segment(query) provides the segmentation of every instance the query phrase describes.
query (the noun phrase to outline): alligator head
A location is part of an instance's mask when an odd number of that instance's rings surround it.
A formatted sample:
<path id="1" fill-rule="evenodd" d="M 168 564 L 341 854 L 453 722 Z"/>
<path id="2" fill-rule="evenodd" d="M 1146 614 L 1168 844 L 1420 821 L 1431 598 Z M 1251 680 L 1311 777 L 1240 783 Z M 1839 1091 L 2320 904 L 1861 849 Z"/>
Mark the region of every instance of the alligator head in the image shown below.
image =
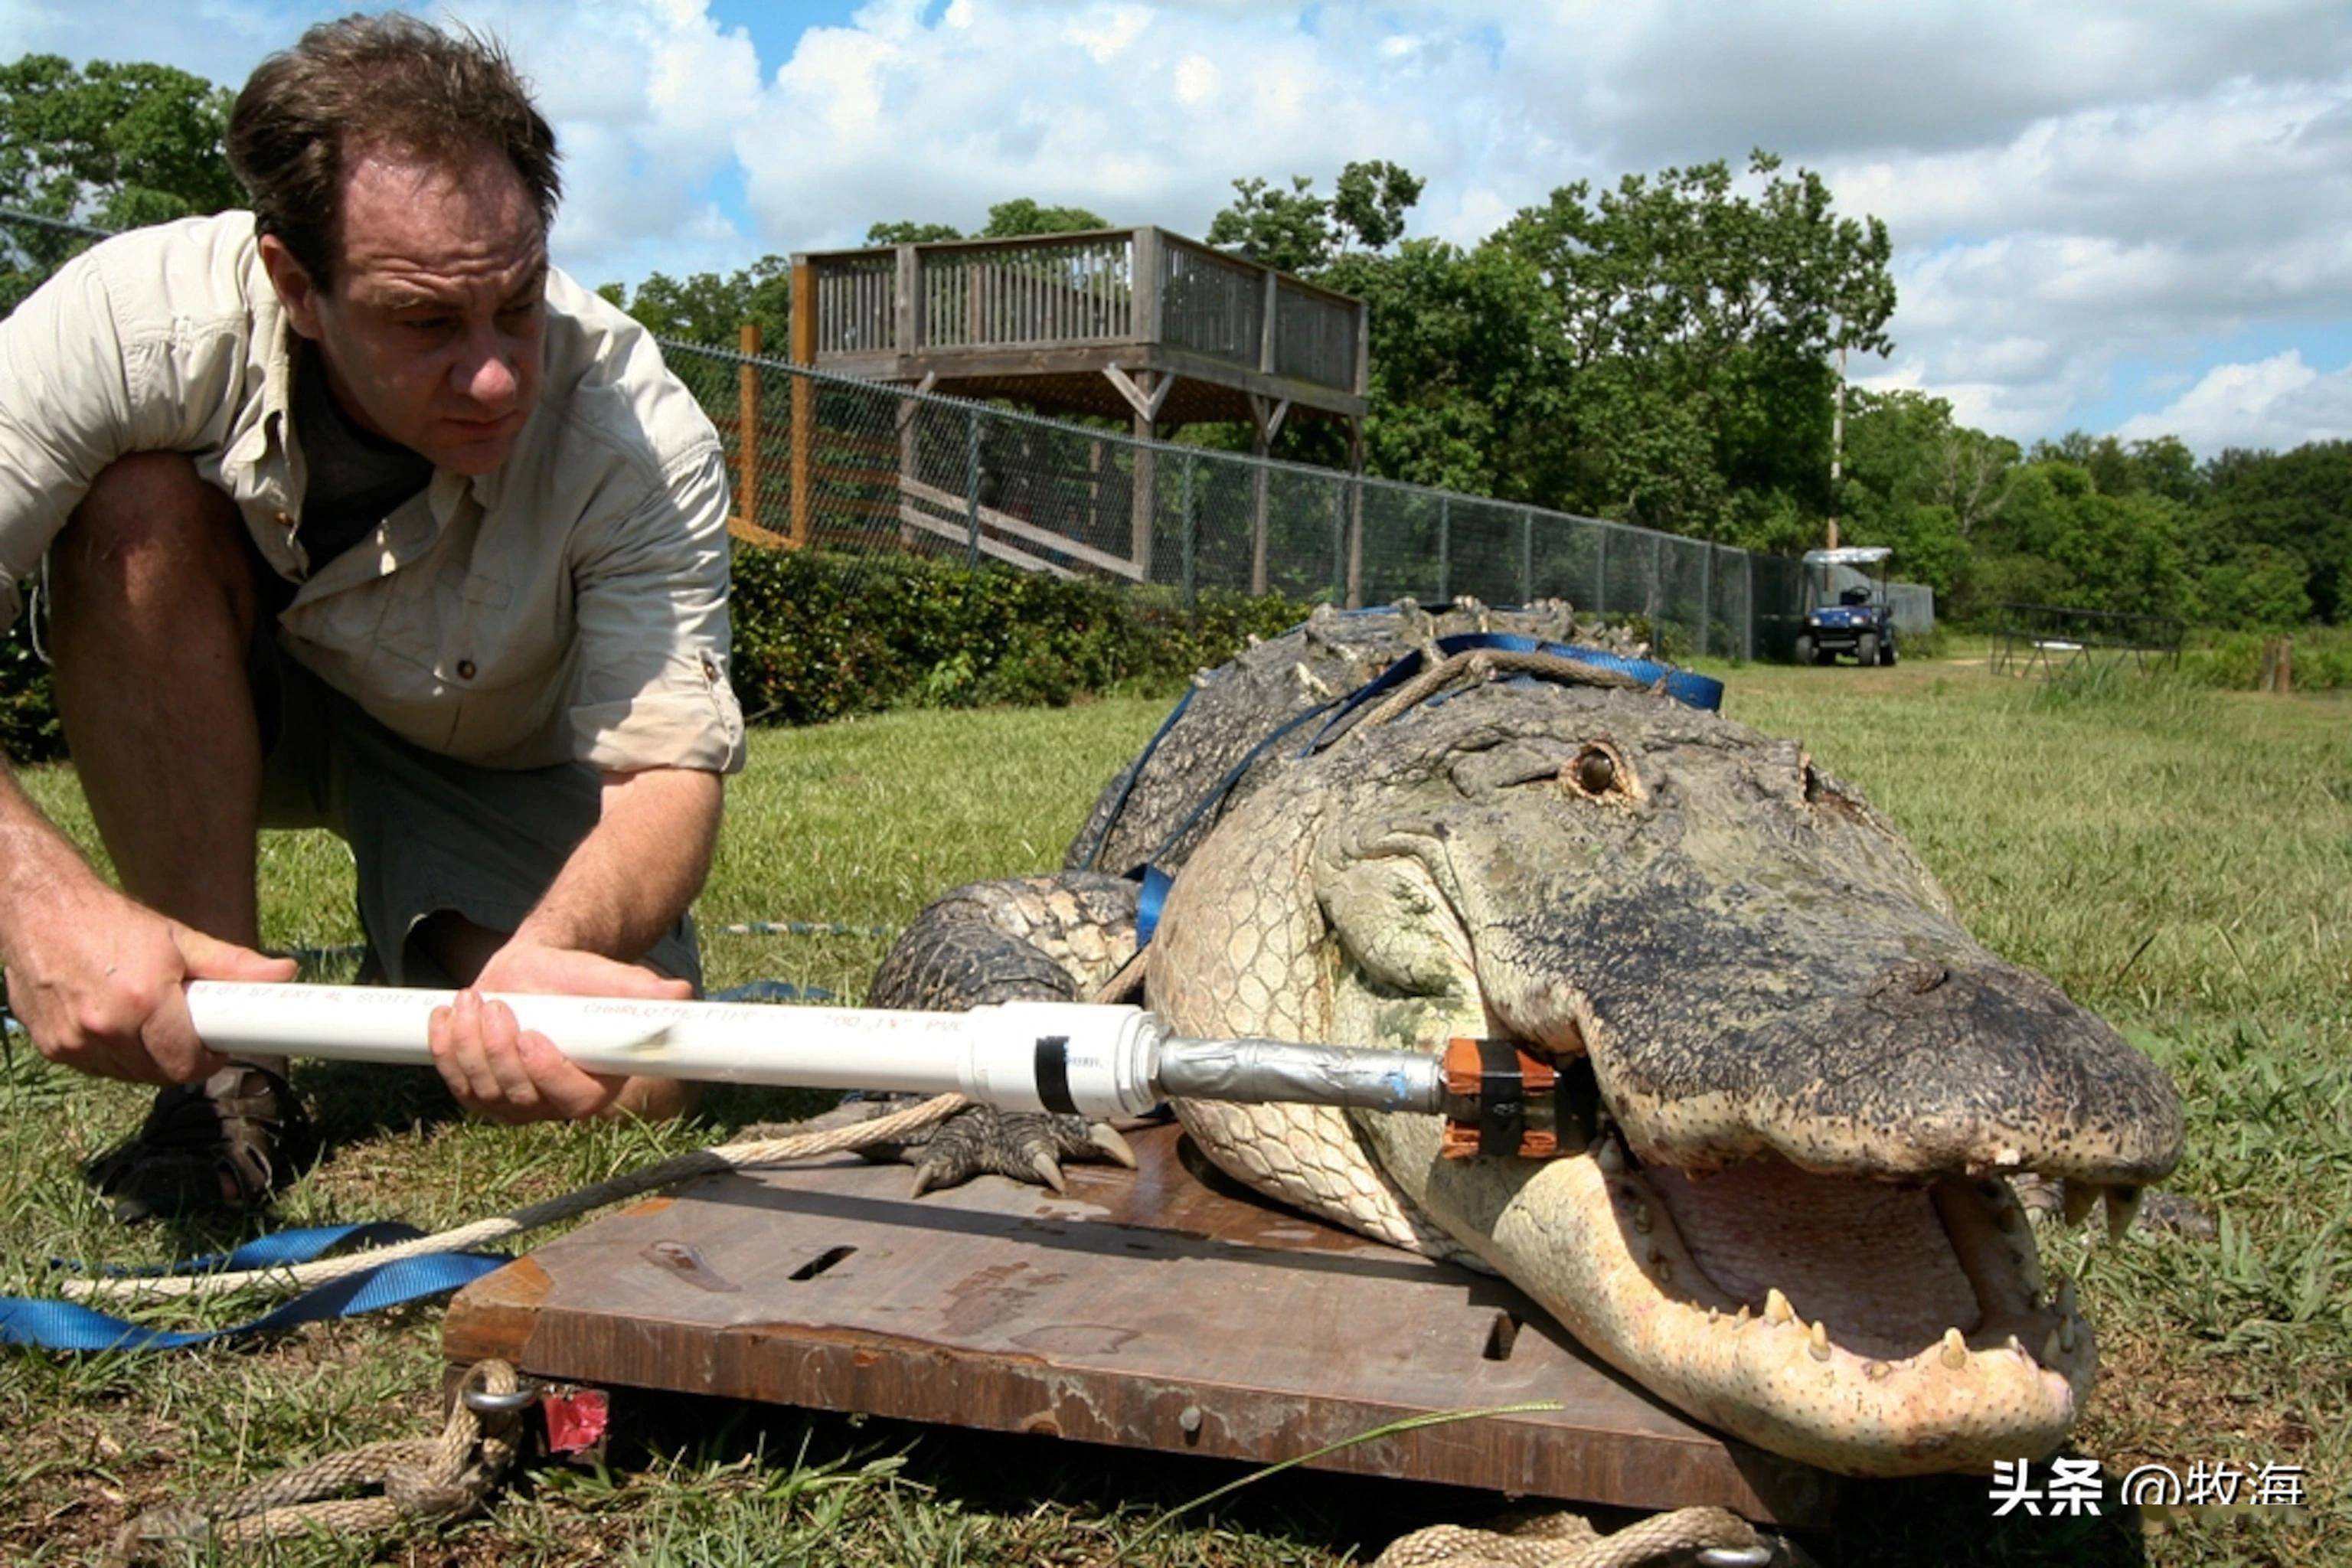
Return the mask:
<path id="1" fill-rule="evenodd" d="M 2183 1128 L 2176 1096 L 2162 1072 L 2044 978 L 1998 959 L 1964 932 L 1933 878 L 1889 823 L 1790 743 L 1645 692 L 1548 683 L 1486 684 L 1276 766 L 1194 849 L 1168 900 L 1148 971 L 1150 1000 L 1178 1031 L 1439 1047 L 1450 1035 L 1493 1035 L 1591 1063 L 1606 1121 L 1589 1146 L 1554 1160 L 1441 1157 L 1435 1117 L 1180 1107 L 1208 1153 L 1242 1180 L 1359 1227 L 1429 1249 L 1465 1248 L 1523 1288 L 1590 1348 L 1673 1404 L 1769 1449 L 1853 1474 L 1970 1469 L 2057 1447 L 2090 1386 L 2096 1354 L 2069 1281 L 2046 1289 L 2025 1215 L 2003 1177 L 2027 1170 L 2063 1179 L 2077 1200 L 2103 1190 L 2119 1212 L 2179 1158 Z"/>

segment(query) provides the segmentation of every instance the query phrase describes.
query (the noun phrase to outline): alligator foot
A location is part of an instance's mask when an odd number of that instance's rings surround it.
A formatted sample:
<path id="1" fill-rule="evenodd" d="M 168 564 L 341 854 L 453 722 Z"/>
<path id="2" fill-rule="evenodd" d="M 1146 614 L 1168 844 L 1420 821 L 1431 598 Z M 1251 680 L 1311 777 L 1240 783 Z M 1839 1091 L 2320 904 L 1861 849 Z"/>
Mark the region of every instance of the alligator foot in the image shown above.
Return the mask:
<path id="1" fill-rule="evenodd" d="M 921 1138 L 897 1144 L 880 1144 L 865 1151 L 870 1158 L 898 1161 L 915 1166 L 910 1196 L 960 1185 L 978 1175 L 992 1173 L 1062 1192 L 1066 1188 L 1061 1165 L 1075 1161 L 1118 1163 L 1133 1169 L 1137 1160 L 1126 1141 L 1115 1129 L 1073 1115 L 1009 1112 L 975 1105 L 944 1120 Z"/>

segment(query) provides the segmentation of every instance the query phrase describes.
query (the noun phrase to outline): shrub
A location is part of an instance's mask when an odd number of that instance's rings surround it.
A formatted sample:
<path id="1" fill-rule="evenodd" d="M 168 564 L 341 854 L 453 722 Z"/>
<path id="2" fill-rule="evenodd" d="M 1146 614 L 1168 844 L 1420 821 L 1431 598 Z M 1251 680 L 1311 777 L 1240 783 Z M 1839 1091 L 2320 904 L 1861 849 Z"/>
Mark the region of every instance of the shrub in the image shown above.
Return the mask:
<path id="1" fill-rule="evenodd" d="M 2181 679 L 2200 685 L 2234 689 L 2254 689 L 2260 670 L 2263 647 L 2270 633 L 2243 631 L 2194 636 L 2181 656 Z M 2296 690 L 2352 690 L 2352 627 L 2305 626 L 2293 632 L 2293 684 Z"/>
<path id="2" fill-rule="evenodd" d="M 1055 705 L 1118 690 L 1168 686 L 1233 657 L 1252 636 L 1272 637 L 1305 618 L 1312 605 L 1278 595 L 1257 598 L 1222 591 L 1203 592 L 1190 609 L 1171 590 L 984 569 L 909 556 L 742 549 L 735 556 L 733 684 L 748 715 L 794 725 L 899 706 Z"/>

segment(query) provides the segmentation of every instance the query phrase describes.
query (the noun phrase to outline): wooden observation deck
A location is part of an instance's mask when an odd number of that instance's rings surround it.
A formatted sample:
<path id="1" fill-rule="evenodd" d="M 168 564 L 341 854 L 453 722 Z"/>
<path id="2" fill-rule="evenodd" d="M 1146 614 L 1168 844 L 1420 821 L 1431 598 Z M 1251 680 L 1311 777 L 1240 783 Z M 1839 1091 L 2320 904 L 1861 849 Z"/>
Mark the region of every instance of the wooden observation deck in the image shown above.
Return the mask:
<path id="1" fill-rule="evenodd" d="M 865 379 L 968 396 L 1004 398 L 1046 413 L 1131 416 L 1138 436 L 1151 437 L 1195 422 L 1249 422 L 1262 451 L 1287 416 L 1343 420 L 1357 450 L 1366 403 L 1368 312 L 1365 303 L 1150 226 L 1012 238 L 916 244 L 793 255 L 792 357 L 797 362 Z"/>

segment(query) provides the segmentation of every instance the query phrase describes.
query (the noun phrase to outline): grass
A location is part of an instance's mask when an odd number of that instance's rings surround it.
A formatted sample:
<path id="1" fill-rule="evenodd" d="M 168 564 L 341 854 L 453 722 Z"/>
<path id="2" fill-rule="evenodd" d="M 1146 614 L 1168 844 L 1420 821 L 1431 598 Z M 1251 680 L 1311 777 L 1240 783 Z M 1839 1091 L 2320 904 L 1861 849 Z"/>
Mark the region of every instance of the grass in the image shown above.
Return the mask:
<path id="1" fill-rule="evenodd" d="M 1907 663 L 1892 670 L 1728 668 L 1730 711 L 1763 730 L 1797 735 L 1907 830 L 1980 938 L 2100 1009 L 2172 1072 L 2189 1108 L 2189 1155 L 2172 1184 L 2217 1214 L 2219 1238 L 2101 1245 L 2045 1230 L 2045 1255 L 2080 1278 L 2106 1369 L 2075 1442 L 2116 1477 L 2141 1459 L 2304 1465 L 2313 1506 L 2305 1517 L 2184 1521 L 2147 1539 L 2129 1521 L 1992 1520 L 1981 1479 L 1866 1489 L 1847 1525 L 1811 1545 L 1826 1563 L 2310 1563 L 2342 1560 L 2352 1362 L 2352 755 L 2341 702 L 2218 692 L 2163 680 L 2084 689 L 2001 680 L 1962 664 Z M 545 1468 L 509 1491 L 484 1520 L 373 1544 L 296 1542 L 277 1552 L 284 1563 L 1099 1563 L 1130 1543 L 1132 1563 L 1319 1564 L 1368 1560 L 1391 1535 L 1484 1500 L 1295 1471 L 1154 1530 L 1159 1517 L 1235 1474 L 1205 1462 L 680 1400 L 635 1409 L 631 1448 L 601 1472 Z M 1151 731 L 1165 705 L 1128 700 L 1054 711 L 908 713 L 757 737 L 701 912 L 707 923 L 786 919 L 896 925 L 956 881 L 1054 866 L 1101 781 Z M 137 1508 L 221 1488 L 356 1442 L 429 1431 L 438 1417 L 438 1311 L 423 1308 L 225 1351 L 147 1356 L 0 1354 L 0 1561 L 83 1562 Z M 780 1096 L 715 1094 L 692 1126 L 495 1129 L 456 1121 L 429 1079 L 320 1065 L 300 1075 L 338 1149 L 282 1205 L 289 1223 L 398 1215 L 428 1227 L 508 1208 L 792 1110 Z M 228 1240 L 216 1229 L 123 1231 L 80 1186 L 79 1163 L 136 1125 L 144 1095 L 54 1071 L 19 1047 L 0 1074 L 0 1293 L 41 1293 L 48 1257 L 148 1262 Z M 344 854 L 330 839 L 282 835 L 266 845 L 263 920 L 270 943 L 321 946 L 355 940 Z M 768 975 L 858 997 L 883 938 L 710 937 L 713 984 Z M 45 770 L 29 784 L 71 832 L 90 838 L 69 774 Z"/>

